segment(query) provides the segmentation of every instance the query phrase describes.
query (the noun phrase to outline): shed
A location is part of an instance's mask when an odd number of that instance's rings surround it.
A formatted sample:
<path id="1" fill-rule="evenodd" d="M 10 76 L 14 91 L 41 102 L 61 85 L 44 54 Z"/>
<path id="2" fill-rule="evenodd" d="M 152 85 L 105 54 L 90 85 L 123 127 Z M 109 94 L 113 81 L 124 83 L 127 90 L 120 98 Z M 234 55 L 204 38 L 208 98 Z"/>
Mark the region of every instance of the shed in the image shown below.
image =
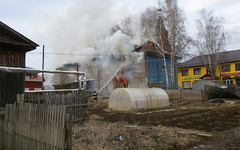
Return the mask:
<path id="1" fill-rule="evenodd" d="M 119 88 L 117 89 L 116 89 L 111 93 L 108 104 L 108 108 L 113 110 L 128 111 L 143 109 L 148 109 L 164 107 L 169 106 L 169 98 L 167 94 L 163 89 L 159 88 Z"/>
<path id="2" fill-rule="evenodd" d="M 11 67 L 19 67 L 24 68 L 25 66 L 25 62 L 26 52 L 36 49 L 38 45 L 29 39 L 13 29 L 2 22 L 0 20 L 0 66 Z M 8 103 L 12 103 L 16 102 L 17 94 L 23 94 L 24 92 L 24 87 L 25 77 L 24 73 L 12 73 L 0 71 L 0 107 L 4 107 Z"/>

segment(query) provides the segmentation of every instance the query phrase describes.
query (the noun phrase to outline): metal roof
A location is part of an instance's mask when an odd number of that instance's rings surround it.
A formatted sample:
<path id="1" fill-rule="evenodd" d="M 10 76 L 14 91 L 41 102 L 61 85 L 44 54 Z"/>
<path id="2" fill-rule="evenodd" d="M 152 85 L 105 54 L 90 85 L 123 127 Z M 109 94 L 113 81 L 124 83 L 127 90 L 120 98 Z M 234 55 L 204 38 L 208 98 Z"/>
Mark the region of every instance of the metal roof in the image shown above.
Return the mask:
<path id="1" fill-rule="evenodd" d="M 234 62 L 240 61 L 240 49 L 238 50 L 227 51 L 219 53 L 219 63 L 223 63 Z M 202 58 L 204 56 L 198 56 L 196 57 L 195 57 L 189 60 L 178 65 L 178 68 L 183 68 L 199 66 L 203 66 L 205 65 Z M 208 65 L 208 62 L 207 63 Z"/>

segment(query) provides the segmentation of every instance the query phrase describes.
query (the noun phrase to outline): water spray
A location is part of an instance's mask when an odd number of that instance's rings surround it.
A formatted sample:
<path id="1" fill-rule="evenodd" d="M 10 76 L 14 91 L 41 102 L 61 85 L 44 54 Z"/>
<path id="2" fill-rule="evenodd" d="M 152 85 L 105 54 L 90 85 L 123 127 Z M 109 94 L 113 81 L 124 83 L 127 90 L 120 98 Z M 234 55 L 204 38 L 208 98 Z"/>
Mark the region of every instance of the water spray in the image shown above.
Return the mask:
<path id="1" fill-rule="evenodd" d="M 112 77 L 105 83 L 103 87 L 98 90 L 97 93 L 101 92 L 109 83 L 115 76 L 119 71 L 122 67 L 126 65 L 126 61 L 124 61 L 117 69 L 114 73 Z"/>

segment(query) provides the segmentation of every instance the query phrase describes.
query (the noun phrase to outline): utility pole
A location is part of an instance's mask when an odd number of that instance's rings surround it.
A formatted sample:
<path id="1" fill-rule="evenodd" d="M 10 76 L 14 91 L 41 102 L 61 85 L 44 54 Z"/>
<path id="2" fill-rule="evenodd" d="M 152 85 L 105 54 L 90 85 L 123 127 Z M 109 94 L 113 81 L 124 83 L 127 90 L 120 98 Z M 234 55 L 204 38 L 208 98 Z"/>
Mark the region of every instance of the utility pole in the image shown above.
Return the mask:
<path id="1" fill-rule="evenodd" d="M 80 83 L 81 81 L 79 79 L 79 74 L 77 74 L 77 79 L 78 89 L 82 88 L 80 87 Z M 76 64 L 77 69 L 76 67 L 78 73 L 79 69 L 79 64 L 76 63 Z"/>
<path id="2" fill-rule="evenodd" d="M 42 70 L 44 70 L 44 58 L 45 46 L 43 45 L 42 58 Z M 42 90 L 44 90 L 44 72 L 42 72 Z"/>

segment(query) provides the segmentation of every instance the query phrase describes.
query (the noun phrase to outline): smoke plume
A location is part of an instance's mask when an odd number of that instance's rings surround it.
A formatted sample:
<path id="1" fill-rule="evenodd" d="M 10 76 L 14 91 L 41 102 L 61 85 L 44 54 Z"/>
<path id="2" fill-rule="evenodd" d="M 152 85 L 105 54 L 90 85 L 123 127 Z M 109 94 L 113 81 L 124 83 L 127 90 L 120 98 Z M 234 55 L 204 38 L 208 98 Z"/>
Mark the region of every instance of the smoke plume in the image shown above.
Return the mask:
<path id="1" fill-rule="evenodd" d="M 62 65 L 68 63 L 74 63 L 76 62 L 83 66 L 84 65 L 88 65 L 90 64 L 96 67 L 101 67 L 106 75 L 106 79 L 113 73 L 122 61 L 126 61 L 128 65 L 135 62 L 141 58 L 142 54 L 138 53 L 133 53 L 134 45 L 139 44 L 138 36 L 139 36 L 136 30 L 140 29 L 136 26 L 137 19 L 131 23 L 131 27 L 135 34 L 131 37 L 120 30 L 113 33 L 111 32 L 111 28 L 114 24 L 119 23 L 116 17 L 113 17 L 119 15 L 120 10 L 116 11 L 117 3 L 113 1 L 109 0 L 102 0 L 100 1 L 96 0 L 86 1 L 82 0 L 78 0 L 74 6 L 70 7 L 70 8 L 67 14 L 68 15 L 56 17 L 52 26 L 49 31 L 50 36 L 49 39 L 51 42 L 51 48 L 53 52 L 68 54 L 77 54 L 75 55 L 57 56 L 56 61 L 58 65 Z"/>

